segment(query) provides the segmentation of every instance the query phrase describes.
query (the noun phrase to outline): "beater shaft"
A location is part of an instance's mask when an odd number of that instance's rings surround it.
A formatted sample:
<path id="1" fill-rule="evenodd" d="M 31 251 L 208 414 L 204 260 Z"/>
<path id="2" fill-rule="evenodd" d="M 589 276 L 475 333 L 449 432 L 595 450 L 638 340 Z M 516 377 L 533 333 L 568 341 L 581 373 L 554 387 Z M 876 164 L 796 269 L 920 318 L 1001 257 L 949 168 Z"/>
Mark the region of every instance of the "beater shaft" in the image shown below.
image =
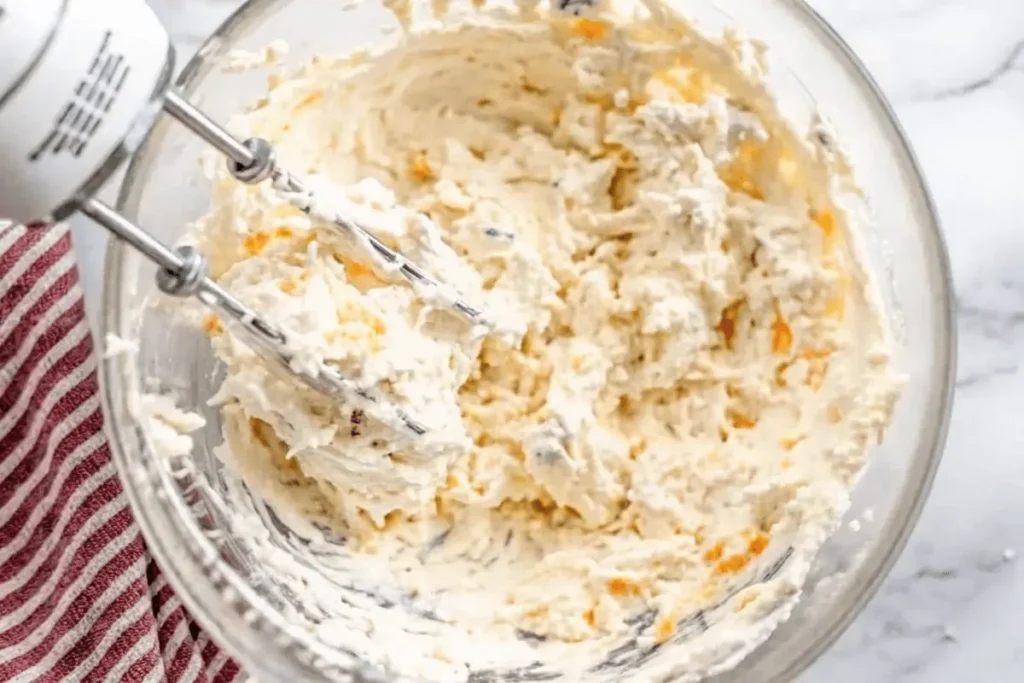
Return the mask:
<path id="1" fill-rule="evenodd" d="M 308 214 L 316 214 L 312 193 L 301 179 L 278 166 L 272 145 L 263 138 L 250 138 L 242 143 L 172 89 L 166 93 L 164 108 L 166 112 L 227 157 L 229 170 L 234 177 L 245 183 L 254 184 L 271 178 L 275 187 L 290 196 L 295 206 Z M 387 246 L 382 241 L 359 225 L 338 214 L 316 216 L 343 231 L 373 256 L 383 261 L 389 270 L 396 270 L 420 292 L 428 291 L 443 302 L 452 310 L 474 324 L 488 324 L 481 310 L 467 303 L 456 293 L 450 292 L 421 268 Z"/>
<path id="2" fill-rule="evenodd" d="M 208 277 L 206 260 L 196 249 L 187 246 L 172 250 L 98 199 L 90 198 L 81 203 L 80 211 L 140 252 L 161 269 L 157 275 L 157 287 L 166 294 L 178 296 L 194 296 L 219 314 L 229 325 L 231 329 L 266 358 L 273 361 L 281 368 L 297 376 L 310 387 L 327 394 L 348 397 L 370 416 L 409 436 L 422 436 L 427 430 L 423 425 L 398 408 L 389 404 L 380 396 L 341 376 L 334 368 L 322 363 L 314 375 L 294 370 L 292 355 L 288 351 L 288 336 L 286 332 L 266 321 Z"/>
<path id="3" fill-rule="evenodd" d="M 216 312 L 253 350 L 321 392 L 351 401 L 372 417 L 409 436 L 422 436 L 428 429 L 380 394 L 340 375 L 335 367 L 320 362 L 316 372 L 300 366 L 289 347 L 289 332 L 264 319 L 207 276 L 206 260 L 192 246 L 172 249 L 94 197 L 120 166 L 142 143 L 163 110 L 227 157 L 231 175 L 245 183 L 271 182 L 299 209 L 346 232 L 382 272 L 396 272 L 474 324 L 485 323 L 481 313 L 358 225 L 340 216 L 324 217 L 304 183 L 276 165 L 272 145 L 263 139 L 240 141 L 170 88 L 174 52 L 166 32 L 153 11 L 141 0 L 104 0 L 100 2 L 53 0 L 0 4 L 0 215 L 26 225 L 63 220 L 79 210 L 158 265 L 157 285 L 162 292 L 180 296 L 194 295 Z"/>

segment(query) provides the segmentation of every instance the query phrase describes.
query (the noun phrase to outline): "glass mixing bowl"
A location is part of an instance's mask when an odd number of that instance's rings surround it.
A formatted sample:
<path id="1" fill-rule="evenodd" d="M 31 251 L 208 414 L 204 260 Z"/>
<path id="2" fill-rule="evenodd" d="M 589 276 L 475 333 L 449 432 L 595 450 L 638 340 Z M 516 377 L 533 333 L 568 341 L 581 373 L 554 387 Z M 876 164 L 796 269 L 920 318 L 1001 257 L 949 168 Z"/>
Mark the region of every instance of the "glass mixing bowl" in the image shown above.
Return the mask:
<path id="1" fill-rule="evenodd" d="M 731 24 L 768 44 L 775 67 L 769 84 L 800 131 L 818 106 L 832 121 L 855 166 L 879 229 L 860 237 L 868 264 L 878 276 L 885 309 L 895 331 L 895 363 L 910 378 L 884 445 L 874 450 L 870 466 L 855 489 L 848 520 L 821 550 L 805 586 L 805 595 L 789 620 L 736 668 L 713 678 L 714 682 L 792 680 L 832 643 L 874 593 L 904 545 L 923 504 L 939 462 L 950 408 L 955 346 L 948 257 L 920 171 L 892 113 L 861 64 L 828 26 L 800 0 L 678 0 L 686 14 L 709 30 Z M 323 680 L 392 681 L 382 670 L 343 647 L 322 642 L 289 619 L 291 597 L 250 561 L 242 540 L 231 535 L 222 513 L 197 484 L 196 471 L 215 487 L 225 486 L 223 472 L 210 450 L 221 440 L 218 414 L 204 405 L 220 378 L 203 334 L 171 325 L 165 311 L 142 305 L 153 289 L 154 268 L 115 240 L 108 250 L 103 315 L 104 332 L 140 340 L 140 353 L 104 360 L 105 406 L 115 459 L 135 514 L 156 559 L 193 615 L 251 674 L 268 681 Z M 253 0 L 229 18 L 182 71 L 178 85 L 213 118 L 223 121 L 265 92 L 265 73 L 225 74 L 216 66 L 228 48 L 260 49 L 278 38 L 289 43 L 288 65 L 298 65 L 314 54 L 340 54 L 379 43 L 394 30 L 395 20 L 378 0 L 368 0 L 355 5 L 334 0 Z M 209 194 L 196 162 L 204 144 L 177 125 L 163 122 L 132 162 L 120 195 L 119 209 L 167 243 L 178 240 L 189 222 L 206 212 Z M 209 426 L 196 436 L 189 469 L 179 461 L 156 458 L 150 438 L 132 417 L 135 398 L 142 389 L 170 391 L 205 414 Z M 429 12 L 430 2 L 422 1 L 415 11 Z"/>

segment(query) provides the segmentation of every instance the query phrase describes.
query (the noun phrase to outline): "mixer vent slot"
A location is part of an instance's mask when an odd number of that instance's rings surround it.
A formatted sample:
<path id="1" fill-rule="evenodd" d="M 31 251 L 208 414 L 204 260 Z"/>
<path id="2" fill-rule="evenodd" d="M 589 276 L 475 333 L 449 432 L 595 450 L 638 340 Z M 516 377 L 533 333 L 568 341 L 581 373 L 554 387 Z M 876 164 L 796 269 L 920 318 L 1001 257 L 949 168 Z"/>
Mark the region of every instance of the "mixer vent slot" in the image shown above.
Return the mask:
<path id="1" fill-rule="evenodd" d="M 46 154 L 57 155 L 65 153 L 77 158 L 82 154 L 114 104 L 132 69 L 123 55 L 111 49 L 112 32 L 107 30 L 97 49 L 88 71 L 81 79 L 55 119 L 54 125 L 42 141 L 29 153 L 29 161 L 34 162 Z"/>

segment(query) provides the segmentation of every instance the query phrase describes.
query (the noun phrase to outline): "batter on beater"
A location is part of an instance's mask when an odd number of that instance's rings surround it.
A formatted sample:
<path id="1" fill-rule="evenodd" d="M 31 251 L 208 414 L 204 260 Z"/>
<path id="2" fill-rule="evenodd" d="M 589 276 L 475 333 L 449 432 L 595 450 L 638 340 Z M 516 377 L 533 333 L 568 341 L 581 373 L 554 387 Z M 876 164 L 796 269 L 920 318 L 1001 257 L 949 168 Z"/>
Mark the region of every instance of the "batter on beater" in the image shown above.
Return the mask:
<path id="1" fill-rule="evenodd" d="M 324 566 L 309 571 L 268 554 L 268 566 L 297 580 L 325 616 L 310 625 L 320 636 L 421 680 L 466 680 L 470 671 L 522 668 L 593 680 L 625 680 L 619 664 L 649 680 L 691 680 L 734 664 L 788 615 L 815 551 L 840 520 L 869 445 L 886 427 L 902 385 L 890 365 L 888 333 L 836 194 L 851 181 L 842 155 L 823 121 L 805 136 L 789 128 L 763 87 L 763 48 L 730 32 L 713 41 L 658 4 L 646 19 L 545 12 L 526 2 L 519 14 L 482 12 L 405 36 L 392 48 L 369 54 L 318 58 L 273 83 L 268 94 L 228 126 L 239 136 L 258 135 L 273 141 L 285 166 L 305 171 L 311 183 L 340 183 L 333 205 L 488 312 L 493 327 L 473 326 L 352 255 L 336 232 L 300 213 L 269 188 L 241 186 L 222 170 L 212 170 L 213 201 L 193 235 L 211 259 L 212 275 L 250 306 L 292 331 L 301 356 L 325 362 L 415 412 L 430 429 L 420 442 L 406 441 L 354 409 L 276 376 L 210 318 L 204 323 L 228 372 L 218 395 L 226 426 L 220 457 L 284 519 L 301 526 Z M 398 591 L 409 608 L 334 599 L 321 577 L 333 568 L 369 593 Z M 711 623 L 692 621 L 715 608 Z"/>

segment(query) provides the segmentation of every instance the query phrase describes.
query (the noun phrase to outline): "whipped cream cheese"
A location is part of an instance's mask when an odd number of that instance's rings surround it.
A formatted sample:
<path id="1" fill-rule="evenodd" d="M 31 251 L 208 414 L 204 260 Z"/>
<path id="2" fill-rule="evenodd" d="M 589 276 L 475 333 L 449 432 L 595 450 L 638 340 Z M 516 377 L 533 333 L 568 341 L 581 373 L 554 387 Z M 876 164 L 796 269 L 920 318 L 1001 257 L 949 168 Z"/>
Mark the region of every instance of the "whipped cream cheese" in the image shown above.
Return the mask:
<path id="1" fill-rule="evenodd" d="M 792 131 L 763 87 L 764 47 L 730 32 L 713 41 L 660 4 L 648 4 L 648 16 L 627 18 L 578 2 L 554 14 L 527 1 L 517 13 L 484 10 L 415 30 L 380 52 L 316 58 L 282 79 L 229 127 L 238 135 L 270 138 L 283 165 L 309 179 L 310 197 L 292 198 L 269 186 L 245 187 L 211 164 L 212 203 L 190 237 L 211 257 L 211 274 L 234 295 L 289 332 L 298 366 L 326 363 L 385 397 L 430 427 L 422 441 L 410 442 L 356 408 L 283 378 L 209 316 L 203 323 L 227 374 L 213 402 L 222 409 L 224 442 L 217 452 L 233 477 L 227 502 L 271 583 L 285 588 L 315 637 L 415 680 L 695 680 L 735 664 L 790 613 L 814 554 L 842 517 L 869 446 L 885 430 L 902 384 L 890 365 L 888 334 L 837 195 L 850 182 L 834 139 Z M 323 219 L 334 214 L 357 223 L 489 314 L 489 327 L 470 325 L 446 309 L 447 295 L 415 290 L 348 233 Z M 286 50 L 278 46 L 250 61 L 235 53 L 231 64 L 262 63 Z M 408 4 L 391 3 L 397 17 L 408 20 Z"/>

